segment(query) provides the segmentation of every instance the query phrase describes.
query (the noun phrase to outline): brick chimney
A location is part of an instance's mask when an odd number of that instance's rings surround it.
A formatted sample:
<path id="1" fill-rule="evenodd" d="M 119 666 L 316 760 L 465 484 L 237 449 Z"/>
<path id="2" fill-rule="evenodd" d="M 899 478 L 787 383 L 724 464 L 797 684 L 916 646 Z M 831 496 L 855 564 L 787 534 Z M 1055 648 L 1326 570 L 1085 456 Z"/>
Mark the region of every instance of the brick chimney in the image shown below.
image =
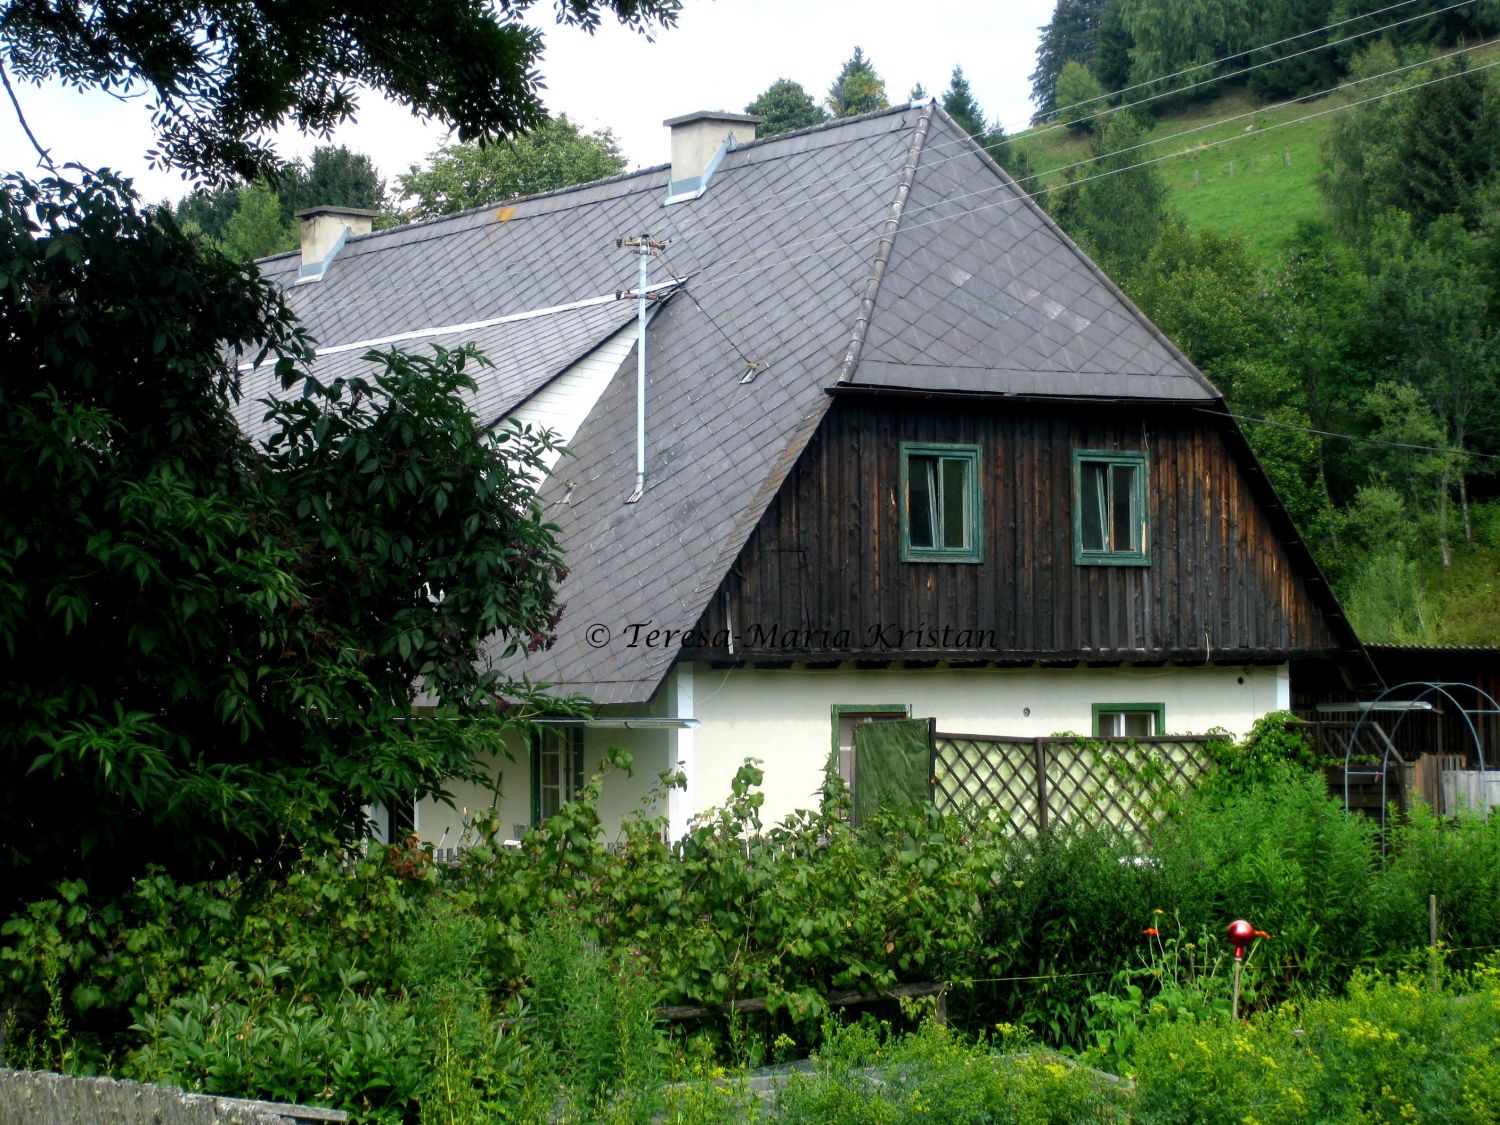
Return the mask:
<path id="1" fill-rule="evenodd" d="M 718 111 L 698 111 L 663 121 L 671 130 L 671 165 L 669 197 L 691 198 L 702 192 L 717 165 L 716 159 L 727 140 L 733 139 L 734 145 L 746 144 L 755 139 L 756 126 L 762 119 L 756 116 Z"/>

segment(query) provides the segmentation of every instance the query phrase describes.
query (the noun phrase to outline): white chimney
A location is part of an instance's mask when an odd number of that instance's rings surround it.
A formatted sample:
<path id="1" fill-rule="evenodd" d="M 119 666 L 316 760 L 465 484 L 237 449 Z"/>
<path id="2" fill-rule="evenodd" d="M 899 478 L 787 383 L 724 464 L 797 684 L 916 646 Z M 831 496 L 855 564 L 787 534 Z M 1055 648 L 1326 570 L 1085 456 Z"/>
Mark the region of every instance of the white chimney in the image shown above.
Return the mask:
<path id="1" fill-rule="evenodd" d="M 377 211 L 336 205 L 321 205 L 297 211 L 296 216 L 300 221 L 301 267 L 298 280 L 320 280 L 331 258 L 349 237 L 371 233 Z"/>
<path id="2" fill-rule="evenodd" d="M 693 198 L 702 194 L 724 154 L 730 148 L 755 140 L 755 127 L 762 119 L 756 116 L 718 111 L 698 111 L 663 121 L 671 129 L 671 170 L 668 203 Z"/>

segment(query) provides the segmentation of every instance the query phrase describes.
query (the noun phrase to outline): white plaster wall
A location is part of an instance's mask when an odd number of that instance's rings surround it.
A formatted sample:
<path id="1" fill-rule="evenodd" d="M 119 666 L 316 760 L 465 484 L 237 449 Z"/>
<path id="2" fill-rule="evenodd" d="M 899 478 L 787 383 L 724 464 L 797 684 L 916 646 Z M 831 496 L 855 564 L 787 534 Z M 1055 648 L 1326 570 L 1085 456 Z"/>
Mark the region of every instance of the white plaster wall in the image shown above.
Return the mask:
<path id="1" fill-rule="evenodd" d="M 511 735 L 505 740 L 512 757 L 496 754 L 486 766 L 491 776 L 499 776 L 500 796 L 471 783 L 450 782 L 447 787 L 453 798 L 453 806 L 429 798 L 418 803 L 416 811 L 416 831 L 421 838 L 437 847 L 450 848 L 465 842 L 464 827 L 466 814 L 494 806 L 498 811 L 502 839 L 510 836 L 515 824 L 530 821 L 529 763 L 525 744 L 519 735 Z"/>
<path id="2" fill-rule="evenodd" d="M 1124 668 L 867 670 L 714 670 L 699 666 L 694 675 L 694 714 L 703 722 L 695 735 L 695 796 L 698 809 L 724 803 L 734 774 L 745 757 L 760 758 L 766 773 L 763 821 L 773 823 L 799 808 L 815 807 L 833 739 L 832 706 L 909 704 L 913 717 L 936 717 L 939 730 L 958 733 L 1036 736 L 1065 732 L 1090 733 L 1094 703 L 1163 703 L 1167 733 L 1198 734 L 1219 727 L 1242 736 L 1257 717 L 1286 704 L 1289 680 L 1288 666 L 1264 666 Z"/>
<path id="3" fill-rule="evenodd" d="M 637 324 L 632 321 L 582 360 L 558 375 L 508 415 L 509 419 L 521 424 L 549 430 L 564 444 L 571 442 L 605 388 L 628 356 L 637 336 Z M 550 473 L 560 455 L 555 450 L 542 459 Z"/>
<path id="4" fill-rule="evenodd" d="M 530 752 L 519 735 L 507 740 L 512 757 L 495 756 L 486 768 L 500 776 L 500 797 L 476 785 L 450 782 L 448 788 L 453 797 L 452 806 L 430 798 L 417 803 L 416 830 L 423 841 L 444 849 L 465 842 L 465 816 L 482 808 L 497 807 L 502 840 L 513 836 L 516 826 L 531 823 Z M 623 820 L 645 807 L 651 816 L 666 815 L 666 801 L 650 798 L 659 775 L 669 767 L 669 732 L 665 730 L 640 730 L 601 728 L 584 731 L 584 768 L 586 777 L 597 772 L 609 748 L 619 748 L 631 754 L 634 763 L 631 775 L 615 771 L 606 776 L 598 806 L 606 842 L 617 839 Z M 656 709 L 648 706 L 633 713 L 652 714 Z"/>

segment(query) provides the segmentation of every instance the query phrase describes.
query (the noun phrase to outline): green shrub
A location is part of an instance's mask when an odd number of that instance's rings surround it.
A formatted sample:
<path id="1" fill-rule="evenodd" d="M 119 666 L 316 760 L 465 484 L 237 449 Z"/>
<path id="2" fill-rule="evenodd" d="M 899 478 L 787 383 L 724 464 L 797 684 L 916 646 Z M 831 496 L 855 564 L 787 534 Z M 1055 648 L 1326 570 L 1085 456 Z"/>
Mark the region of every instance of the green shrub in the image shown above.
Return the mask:
<path id="1" fill-rule="evenodd" d="M 1165 1023 L 1229 1018 L 1233 1011 L 1233 960 L 1226 944 L 1211 934 L 1185 932 L 1176 918 L 1158 909 L 1152 919 L 1153 924 L 1143 928 L 1140 948 L 1131 962 L 1117 971 L 1108 990 L 1088 998 L 1097 1018 L 1092 1022 L 1092 1040 L 1084 1057 L 1097 1059 L 1116 1071 L 1125 1070 L 1143 1033 Z M 1242 981 L 1241 1002 L 1247 1005 L 1254 1001 L 1254 974 Z M 1257 942 L 1246 959 L 1247 968 L 1264 946 Z"/>
<path id="2" fill-rule="evenodd" d="M 398 1122 L 408 1118 L 427 1074 L 426 1046 L 416 1021 L 405 1005 L 381 996 L 362 996 L 352 987 L 335 996 L 310 1000 L 286 986 L 286 965 L 261 963 L 243 968 L 225 962 L 217 966 L 203 987 L 172 999 L 164 1013 L 147 1015 L 137 1028 L 146 1044 L 126 1060 L 125 1074 L 200 1092 L 296 1103 L 328 1104 L 349 1110 L 357 1121 Z"/>
<path id="3" fill-rule="evenodd" d="M 1475 1123 L 1496 1121 L 1494 1091 L 1500 1088 L 1500 978 L 1493 967 L 1470 979 L 1459 978 L 1437 992 L 1411 978 L 1355 978 L 1346 998 L 1323 998 L 1261 1014 L 1249 1023 L 1181 1022 L 1148 1031 L 1135 1054 L 1135 1120 L 1151 1124 L 1246 1121 L 1264 1124 L 1314 1121 Z"/>
<path id="4" fill-rule="evenodd" d="M 776 1099 L 776 1120 L 791 1125 L 901 1125 L 908 1122 L 1026 1123 L 1031 1124 L 1125 1121 L 1126 1093 L 1097 1074 L 1049 1053 L 1027 1050 L 996 1054 L 988 1043 L 969 1044 L 947 1029 L 929 1022 L 912 1034 L 896 1037 L 864 1025 L 853 1025 L 830 1035 L 819 1053 L 814 1076 L 791 1078 Z"/>
<path id="5" fill-rule="evenodd" d="M 663 1055 L 665 1042 L 657 1033 L 658 988 L 636 958 L 627 964 L 617 964 L 585 934 L 575 919 L 565 913 L 545 916 L 533 931 L 526 966 L 528 984 L 523 993 L 527 1019 L 528 1083 L 564 1102 L 584 1120 L 610 1107 L 619 1119 L 650 1116 L 665 1069 Z"/>
<path id="6" fill-rule="evenodd" d="M 1368 818 L 1349 815 L 1328 795 L 1322 775 L 1305 774 L 1247 788 L 1238 794 L 1207 793 L 1192 796 L 1160 830 L 1154 851 L 1157 906 L 1178 916 L 1185 931 L 1221 935 L 1231 920 L 1243 918 L 1272 935 L 1258 968 L 1262 999 L 1271 1003 L 1295 991 L 1339 987 L 1365 953 L 1365 916 L 1373 901 L 1375 850 Z"/>
<path id="7" fill-rule="evenodd" d="M 1493 945 L 1500 920 L 1500 815 L 1490 814 L 1487 818 L 1471 813 L 1454 820 L 1439 817 L 1420 804 L 1412 812 L 1409 820 L 1396 826 L 1384 868 L 1376 878 L 1376 891 L 1370 904 L 1368 946 L 1373 957 L 1382 962 L 1400 962 L 1408 952 L 1429 943 L 1429 894 L 1438 897 L 1439 940 L 1457 965 L 1472 965 Z"/>
<path id="8" fill-rule="evenodd" d="M 1197 788 L 1201 799 L 1226 799 L 1311 774 L 1322 776 L 1313 741 L 1303 722 L 1290 712 L 1271 712 L 1257 719 L 1242 742 L 1232 743 L 1226 739 L 1208 742 L 1204 747 L 1211 767 Z"/>
<path id="9" fill-rule="evenodd" d="M 970 1013 L 970 1022 L 979 1025 L 1004 1020 L 1022 1024 L 1053 1044 L 1083 1046 L 1088 1042 L 1091 1014 L 1088 997 L 1104 989 L 1141 940 L 1142 918 L 1150 918 L 1153 902 L 1153 872 L 1138 861 L 1139 846 L 1107 831 L 1085 827 L 1015 840 L 985 902 L 985 945 L 988 962 L 983 977 L 998 978 L 974 984 L 971 995 L 979 1011 Z M 960 986 L 951 1005 L 960 1012 L 967 992 Z"/>

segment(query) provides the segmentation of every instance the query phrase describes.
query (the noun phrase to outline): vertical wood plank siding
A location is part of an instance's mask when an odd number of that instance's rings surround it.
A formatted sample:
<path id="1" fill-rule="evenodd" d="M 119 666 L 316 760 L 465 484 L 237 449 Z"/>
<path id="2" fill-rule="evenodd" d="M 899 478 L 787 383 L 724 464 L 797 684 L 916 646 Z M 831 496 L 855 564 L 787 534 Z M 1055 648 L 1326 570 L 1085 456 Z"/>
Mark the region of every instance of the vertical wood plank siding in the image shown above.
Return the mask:
<path id="1" fill-rule="evenodd" d="M 1023 403 L 939 403 L 846 398 L 835 404 L 725 579 L 683 655 L 696 659 L 730 659 L 726 632 L 733 621 L 734 659 L 1200 660 L 1269 661 L 1334 652 L 1339 647 L 1211 418 L 1200 413 L 1166 408 L 1109 408 Z M 899 539 L 899 448 L 902 441 L 971 444 L 981 447 L 982 563 L 902 562 Z M 1149 456 L 1147 566 L 1080 566 L 1073 563 L 1073 450 L 1144 450 Z M 921 631 L 895 639 L 894 631 Z"/>

